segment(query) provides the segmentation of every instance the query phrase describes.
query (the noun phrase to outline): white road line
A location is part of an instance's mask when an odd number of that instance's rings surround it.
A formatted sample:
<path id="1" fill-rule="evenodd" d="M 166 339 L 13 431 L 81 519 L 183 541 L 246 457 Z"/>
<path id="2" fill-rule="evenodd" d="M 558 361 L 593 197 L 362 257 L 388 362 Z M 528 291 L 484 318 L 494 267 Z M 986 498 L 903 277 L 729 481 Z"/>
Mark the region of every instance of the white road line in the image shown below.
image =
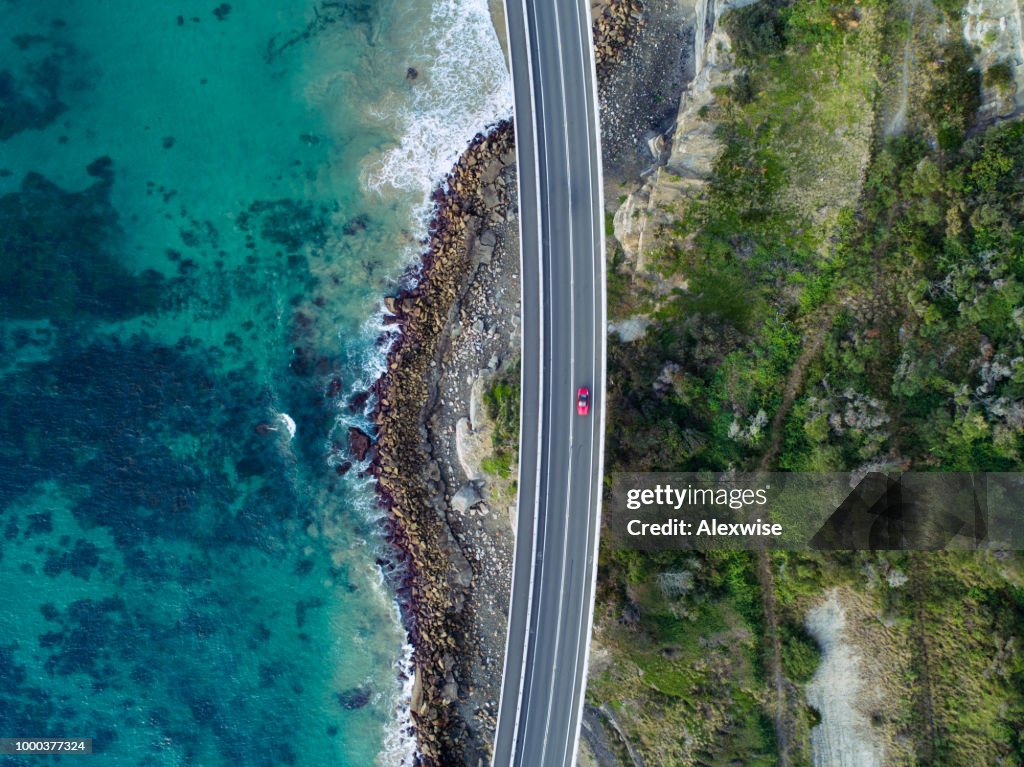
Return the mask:
<path id="1" fill-rule="evenodd" d="M 596 499 L 593 505 L 594 511 L 595 539 L 592 547 L 587 543 L 592 557 L 587 619 L 584 624 L 587 628 L 583 666 L 585 674 L 589 664 L 596 590 L 598 547 L 600 535 L 603 499 L 604 438 L 606 431 L 607 343 L 606 246 L 603 225 L 603 193 L 604 189 L 599 104 L 597 88 L 596 63 L 592 38 L 593 20 L 589 4 L 585 5 L 587 24 L 581 32 L 589 54 L 591 93 L 594 121 L 587 121 L 594 130 L 594 151 L 597 162 L 598 196 L 592 196 L 592 205 L 596 199 L 597 205 L 595 225 L 599 227 L 598 238 L 600 256 L 595 269 L 599 282 L 600 312 L 594 331 L 600 344 L 600 373 L 598 377 L 601 382 L 600 390 L 596 398 L 600 417 L 599 428 L 597 432 L 598 456 L 597 464 L 591 468 L 592 482 L 595 474 L 598 478 Z M 585 684 L 577 705 L 573 767 L 577 759 L 585 694 Z"/>
<path id="2" fill-rule="evenodd" d="M 517 530 L 513 550 L 513 561 L 509 592 L 509 611 L 506 624 L 506 637 L 503 675 L 492 747 L 497 743 L 503 700 L 506 690 L 508 651 L 512 633 L 512 604 L 515 597 L 516 575 L 518 557 L 516 549 L 525 542 L 521 540 Z M 521 286 L 525 284 L 526 265 L 524 258 L 525 252 L 522 228 L 522 202 L 523 168 L 518 165 L 520 142 L 519 124 L 522 116 L 513 111 L 513 122 L 517 151 L 517 208 L 519 212 L 520 246 L 521 311 L 526 302 Z M 524 650 L 520 667 L 515 716 L 513 720 L 510 754 L 515 755 L 528 653 Z M 534 76 L 530 47 L 528 37 L 525 47 L 529 88 L 530 112 L 535 148 L 537 144 L 538 127 L 533 88 Z M 534 178 L 536 193 L 538 246 L 542 245 L 539 158 L 534 152 Z M 537 297 L 541 308 L 538 332 L 541 365 L 538 374 L 543 379 L 543 356 L 545 325 L 543 321 L 544 305 L 543 290 Z M 531 561 L 526 611 L 526 641 L 529 641 L 530 613 L 532 604 L 535 570 L 532 555 Z M 535 502 L 531 511 L 533 518 L 531 554 L 536 551 L 539 507 Z M 522 434 L 524 419 L 524 397 L 526 366 L 521 365 L 520 428 Z M 511 36 L 506 21 L 506 36 L 509 40 L 509 59 L 510 73 L 513 79 L 513 94 L 515 80 Z M 540 465 L 538 460 L 534 474 L 535 501 L 540 496 Z M 544 386 L 539 386 L 537 418 L 543 413 L 545 397 Z M 522 475 L 522 455 L 521 451 L 518 478 L 520 497 L 526 484 Z M 540 455 L 543 429 L 538 428 L 535 457 Z M 521 360 L 525 358 L 525 335 L 521 331 L 520 346 Z M 516 528 L 518 528 L 520 516 L 525 510 L 517 499 Z M 528 18 L 526 4 L 527 0 L 521 0 L 524 22 Z M 505 19 L 510 18 L 508 11 L 509 0 L 503 0 Z M 543 279 L 543 268 L 539 262 L 537 266 L 539 281 Z"/>
<path id="3" fill-rule="evenodd" d="M 577 724 L 573 728 L 573 716 L 568 720 L 573 733 L 566 733 L 561 764 L 575 765 L 578 754 L 578 746 L 581 721 L 582 704 L 585 699 L 585 690 L 581 684 L 579 691 L 580 705 L 574 715 Z M 589 448 L 588 473 L 586 542 L 587 556 L 583 563 L 584 571 L 589 563 L 590 551 L 591 519 L 590 511 L 593 494 L 593 481 L 594 475 L 593 460 L 595 431 L 593 425 L 596 418 L 591 421 L 591 438 Z M 587 180 L 591 203 L 591 218 L 589 230 L 592 255 L 594 250 L 594 236 L 596 223 L 593 218 L 594 182 L 591 154 L 588 147 L 587 158 Z M 580 605 L 580 609 L 576 623 L 578 637 L 587 632 L 584 644 L 589 647 L 590 624 L 583 624 L 583 613 L 588 610 L 593 595 L 584 592 Z M 581 25 L 578 3 L 573 2 L 574 11 L 577 28 L 581 62 L 587 59 L 583 51 L 585 40 L 589 41 L 589 33 Z M 571 683 L 575 686 L 579 671 L 580 651 L 577 643 Z M 593 351 L 596 353 L 597 322 L 594 323 Z M 590 141 L 589 118 L 588 120 L 588 145 Z M 570 758 L 570 744 L 573 744 Z M 592 278 L 596 276 L 592 268 Z M 596 388 L 594 381 L 591 387 Z M 602 380 L 601 389 L 605 385 Z"/>
<path id="4" fill-rule="evenodd" d="M 572 210 L 572 170 L 569 151 L 568 119 L 569 115 L 565 92 L 565 79 L 562 56 L 558 56 L 559 75 L 562 86 L 559 90 L 562 109 L 562 118 L 566 178 L 569 189 L 568 263 L 569 267 L 569 308 L 570 330 L 569 338 L 570 386 L 575 386 L 575 335 L 574 274 Z M 565 577 L 569 537 L 567 526 L 563 538 L 562 553 L 560 566 L 557 615 L 550 682 L 548 686 L 547 714 L 545 718 L 544 737 L 541 752 L 540 765 L 544 765 L 547 749 L 550 739 L 551 712 L 558 664 L 561 635 Z M 569 452 L 565 478 L 565 514 L 571 513 L 573 437 L 576 416 L 570 408 L 568 423 Z M 555 37 L 561 42 L 561 36 L 558 9 L 560 4 L 555 3 Z M 552 508 L 548 502 L 545 506 L 548 519 L 551 522 Z M 567 402 L 572 389 L 566 393 Z"/>
<path id="5" fill-rule="evenodd" d="M 535 647 L 535 643 L 530 640 L 531 632 L 537 635 L 533 619 L 534 574 L 536 576 L 538 551 L 542 551 L 548 537 L 548 527 L 545 523 L 543 543 L 539 537 L 537 523 L 535 523 L 534 534 L 534 545 L 532 551 L 532 560 L 534 564 L 531 570 L 530 595 L 530 608 L 527 614 L 527 642 Z M 539 260 L 540 284 L 540 294 L 543 299 L 545 292 L 544 271 L 543 267 L 545 246 L 543 236 L 543 225 L 544 217 L 540 215 L 541 207 L 541 197 L 540 193 L 541 179 L 538 162 L 537 177 L 538 199 L 538 230 L 540 237 L 538 245 L 541 256 Z M 518 739 L 513 745 L 512 757 L 514 763 L 519 734 L 525 743 L 530 724 L 529 709 L 524 714 L 517 715 L 516 733 Z M 540 475 L 545 464 L 541 458 L 547 454 L 543 449 L 544 439 L 543 435 L 544 429 L 539 429 L 537 458 L 538 464 L 538 489 L 540 484 Z M 540 92 L 539 105 L 546 116 L 544 87 L 542 79 L 533 80 L 531 73 L 531 87 L 535 81 Z M 537 40 L 536 21 L 528 12 L 524 1 L 524 9 L 526 24 L 534 29 L 532 39 Z M 540 616 L 543 606 L 543 587 L 537 593 L 536 616 Z M 533 690 L 536 671 L 536 661 L 530 666 L 529 689 Z M 545 563 L 543 555 L 540 559 L 540 572 L 536 581 L 543 585 L 545 568 Z M 542 506 L 546 509 L 546 503 L 541 504 L 539 492 L 535 504 L 535 514 L 538 521 L 540 517 L 539 511 Z M 550 174 L 550 165 L 546 141 L 542 148 L 545 161 L 545 167 Z M 544 371 L 546 359 L 543 343 L 541 347 L 541 370 Z M 545 481 L 545 491 L 550 490 L 551 473 L 549 469 Z M 545 304 L 540 316 L 546 321 L 546 314 L 551 307 Z M 529 645 L 524 654 L 524 672 L 529 658 Z M 541 145 L 539 132 L 535 132 L 535 144 Z M 550 222 L 550 199 L 544 205 L 549 214 L 548 218 Z M 518 723 L 521 717 L 523 722 L 523 728 L 520 734 Z M 520 695 L 520 708 L 522 704 L 522 689 Z M 547 498 L 550 493 L 546 492 L 543 497 Z M 529 58 L 532 62 L 532 50 Z M 542 384 L 545 380 L 542 372 Z M 531 694 L 530 703 L 532 704 L 533 698 Z M 534 115 L 536 116 L 536 100 Z M 540 425 L 543 427 L 543 418 Z M 548 245 L 550 248 L 550 237 Z"/>

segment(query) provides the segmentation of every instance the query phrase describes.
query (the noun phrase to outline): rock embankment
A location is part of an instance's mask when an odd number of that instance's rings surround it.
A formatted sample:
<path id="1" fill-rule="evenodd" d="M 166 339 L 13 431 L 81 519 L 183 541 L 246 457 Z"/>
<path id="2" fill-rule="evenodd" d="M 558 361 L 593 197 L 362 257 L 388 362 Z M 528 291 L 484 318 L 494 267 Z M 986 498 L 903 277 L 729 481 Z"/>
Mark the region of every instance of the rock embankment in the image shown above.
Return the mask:
<path id="1" fill-rule="evenodd" d="M 606 203 L 615 200 L 617 184 L 632 185 L 652 163 L 652 152 L 657 155 L 675 118 L 679 95 L 692 74 L 693 23 L 691 6 L 699 0 L 641 0 L 641 8 L 638 12 L 633 5 L 594 6 L 594 30 L 600 110 L 603 172 L 606 180 Z"/>
<path id="2" fill-rule="evenodd" d="M 507 222 L 515 190 L 506 184 L 504 170 L 515 163 L 512 123 L 503 121 L 486 135 L 477 135 L 434 198 L 436 211 L 415 286 L 385 300 L 387 325 L 397 325 L 399 332 L 388 355 L 386 372 L 375 385 L 377 438 L 372 466 L 382 504 L 387 508 L 386 537 L 393 545 L 395 562 L 381 562 L 396 588 L 410 640 L 414 648 L 415 682 L 411 712 L 417 735 L 421 766 L 458 765 L 480 751 L 478 729 L 467 722 L 462 705 L 472 694 L 472 666 L 479 653 L 472 608 L 474 585 L 482 565 L 449 517 L 454 499 L 427 435 L 426 414 L 434 408 L 439 398 L 437 369 L 442 365 L 448 328 L 458 321 L 461 299 L 481 253 L 477 236 L 488 226 Z"/>
<path id="3" fill-rule="evenodd" d="M 644 23 L 643 7 L 640 0 L 611 0 L 606 4 L 592 8 L 595 18 L 593 29 L 595 63 L 599 77 L 603 77 L 612 66 L 622 62 L 626 51 L 635 39 Z"/>

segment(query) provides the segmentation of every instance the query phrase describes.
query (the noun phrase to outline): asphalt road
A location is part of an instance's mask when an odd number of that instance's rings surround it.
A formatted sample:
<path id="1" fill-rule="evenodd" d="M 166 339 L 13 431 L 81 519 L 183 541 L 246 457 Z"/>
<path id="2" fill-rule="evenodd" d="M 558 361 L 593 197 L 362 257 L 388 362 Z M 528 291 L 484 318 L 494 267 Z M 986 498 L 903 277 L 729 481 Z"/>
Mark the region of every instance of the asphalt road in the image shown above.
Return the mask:
<path id="1" fill-rule="evenodd" d="M 602 485 L 606 337 L 602 185 L 589 0 L 506 0 L 505 7 L 514 86 L 519 182 L 522 277 L 522 371 L 519 506 L 506 655 L 493 758 L 494 766 L 551 767 L 576 764 L 592 620 Z M 575 414 L 576 391 L 581 385 L 591 388 L 591 412 L 586 417 Z"/>

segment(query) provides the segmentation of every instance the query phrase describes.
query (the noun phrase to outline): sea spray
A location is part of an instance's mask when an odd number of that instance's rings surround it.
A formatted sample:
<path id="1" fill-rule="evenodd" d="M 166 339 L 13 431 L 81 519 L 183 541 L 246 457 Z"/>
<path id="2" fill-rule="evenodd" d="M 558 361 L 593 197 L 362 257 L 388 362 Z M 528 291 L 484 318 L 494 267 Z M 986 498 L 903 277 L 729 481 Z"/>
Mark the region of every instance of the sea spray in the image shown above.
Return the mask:
<path id="1" fill-rule="evenodd" d="M 411 713 L 411 704 L 413 689 L 415 682 L 415 670 L 413 662 L 413 647 L 409 642 L 403 645 L 401 657 L 396 661 L 395 668 L 401 683 L 401 690 L 392 702 L 393 716 L 394 720 L 385 733 L 383 746 L 377 761 L 379 767 L 414 767 L 416 751 L 416 744 Z"/>

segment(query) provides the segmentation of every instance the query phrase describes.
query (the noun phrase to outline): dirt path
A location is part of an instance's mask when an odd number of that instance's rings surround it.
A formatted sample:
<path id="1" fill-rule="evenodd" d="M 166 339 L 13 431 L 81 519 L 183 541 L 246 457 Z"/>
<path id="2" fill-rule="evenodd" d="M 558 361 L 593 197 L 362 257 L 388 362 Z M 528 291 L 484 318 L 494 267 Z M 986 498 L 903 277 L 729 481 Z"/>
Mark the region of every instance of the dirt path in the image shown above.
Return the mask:
<path id="1" fill-rule="evenodd" d="M 807 331 L 802 351 L 789 373 L 780 405 L 772 420 L 769 445 L 758 464 L 758 472 L 775 470 L 784 432 L 783 427 L 795 400 L 803 389 L 808 368 L 821 351 L 838 311 L 851 303 L 853 298 L 847 290 L 841 290 L 833 299 L 806 316 L 804 326 Z M 773 720 L 778 746 L 778 767 L 788 767 L 791 763 L 790 742 L 793 731 L 787 681 L 782 671 L 781 652 L 771 559 L 766 549 L 758 548 L 757 575 L 761 591 L 767 641 L 769 645 L 768 661 L 770 677 L 773 681 L 775 699 Z M 910 27 L 905 44 L 899 109 L 884 131 L 886 135 L 902 131 L 905 123 L 911 69 L 913 65 L 913 19 L 921 0 L 910 0 L 909 18 Z M 877 279 L 875 287 L 876 295 L 881 281 L 881 257 L 888 243 L 896 212 L 890 209 L 882 239 L 872 253 Z M 925 696 L 928 711 L 923 713 L 930 722 L 930 692 Z M 927 650 L 922 639 L 922 652 L 927 665 Z"/>
<path id="2" fill-rule="evenodd" d="M 782 671 L 781 644 L 779 637 L 771 562 L 767 550 L 760 548 L 758 552 L 757 574 L 762 596 L 762 607 L 765 619 L 766 637 L 769 644 L 769 669 L 773 683 L 775 696 L 773 720 L 777 743 L 778 767 L 789 767 L 791 763 L 790 754 L 789 737 L 791 730 L 786 684 Z"/>
<path id="3" fill-rule="evenodd" d="M 913 22 L 919 4 L 918 0 L 913 0 L 910 8 L 908 17 L 909 29 L 904 46 L 899 106 L 886 128 L 884 136 L 889 137 L 897 135 L 904 131 L 906 123 L 910 74 L 913 63 L 913 43 L 914 33 Z"/>
<path id="4" fill-rule="evenodd" d="M 765 619 L 766 639 L 769 645 L 769 674 L 773 682 L 775 698 L 773 721 L 778 747 L 778 767 L 787 767 L 791 764 L 789 740 L 792 729 L 786 681 L 782 671 L 781 644 L 779 637 L 771 562 L 767 550 L 759 548 L 757 552 L 757 576 L 762 595 L 762 607 Z M 789 374 L 781 403 L 771 423 L 771 441 L 758 466 L 758 471 L 768 471 L 773 469 L 781 446 L 783 424 L 796 398 L 802 389 L 808 367 L 821 350 L 841 301 L 834 301 L 813 312 L 808 318 L 807 327 L 815 329 L 807 339 L 802 352 Z"/>
<path id="5" fill-rule="evenodd" d="M 780 406 L 772 420 L 771 429 L 771 441 L 758 466 L 758 471 L 767 471 L 771 470 L 780 450 L 782 435 L 782 427 L 794 401 L 802 389 L 807 368 L 820 351 L 840 305 L 841 301 L 833 301 L 812 313 L 807 319 L 807 327 L 815 329 L 807 340 L 800 356 L 790 371 Z"/>

